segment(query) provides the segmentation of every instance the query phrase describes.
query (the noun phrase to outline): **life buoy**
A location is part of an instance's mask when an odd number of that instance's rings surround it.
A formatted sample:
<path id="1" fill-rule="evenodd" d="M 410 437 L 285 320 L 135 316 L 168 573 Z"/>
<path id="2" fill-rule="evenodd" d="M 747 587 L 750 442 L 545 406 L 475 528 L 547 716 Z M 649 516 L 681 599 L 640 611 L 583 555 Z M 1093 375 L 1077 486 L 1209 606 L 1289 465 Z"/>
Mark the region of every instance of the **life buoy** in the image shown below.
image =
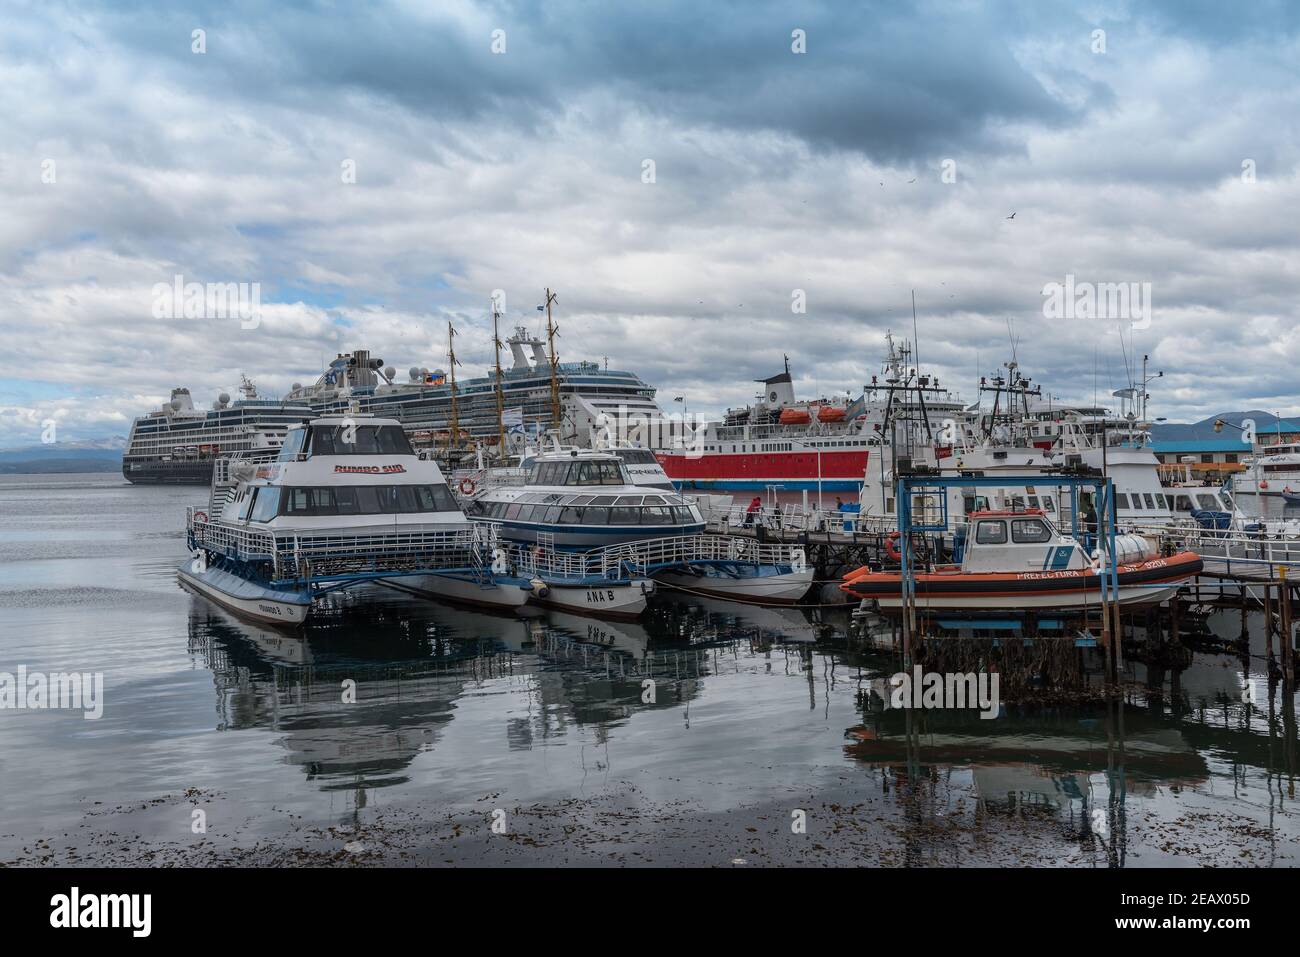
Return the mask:
<path id="1" fill-rule="evenodd" d="M 472 478 L 466 477 L 461 479 L 458 485 L 460 492 L 464 495 L 472 495 L 476 489 L 476 485 Z"/>
<path id="2" fill-rule="evenodd" d="M 206 512 L 202 511 L 196 511 L 193 517 L 195 522 L 207 522 L 208 518 Z"/>
<path id="3" fill-rule="evenodd" d="M 1269 486 L 1268 480 L 1264 480 L 1259 483 L 1259 488 L 1263 489 L 1267 489 Z"/>
<path id="4" fill-rule="evenodd" d="M 901 561 L 902 555 L 897 543 L 901 534 L 897 531 L 893 531 L 886 537 L 885 550 L 889 558 L 895 561 Z"/>

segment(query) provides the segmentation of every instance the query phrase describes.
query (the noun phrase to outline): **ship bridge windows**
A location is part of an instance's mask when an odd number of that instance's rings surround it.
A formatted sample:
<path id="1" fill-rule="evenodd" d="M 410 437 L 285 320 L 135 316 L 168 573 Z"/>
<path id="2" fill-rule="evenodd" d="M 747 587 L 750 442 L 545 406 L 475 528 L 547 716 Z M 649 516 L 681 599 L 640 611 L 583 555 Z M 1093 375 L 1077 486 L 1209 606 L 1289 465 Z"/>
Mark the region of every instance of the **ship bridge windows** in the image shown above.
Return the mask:
<path id="1" fill-rule="evenodd" d="M 1007 540 L 1006 522 L 998 520 L 983 520 L 977 523 L 976 542 L 980 544 L 1005 544 Z"/>
<path id="2" fill-rule="evenodd" d="M 413 450 L 401 426 L 391 425 L 380 426 L 368 425 L 310 426 L 310 455 L 414 455 Z"/>
<path id="3" fill-rule="evenodd" d="M 567 485 L 580 486 L 629 484 L 625 479 L 620 462 L 616 460 L 582 460 L 570 462 L 544 462 L 534 465 L 528 480 L 528 484 L 550 486 Z"/>

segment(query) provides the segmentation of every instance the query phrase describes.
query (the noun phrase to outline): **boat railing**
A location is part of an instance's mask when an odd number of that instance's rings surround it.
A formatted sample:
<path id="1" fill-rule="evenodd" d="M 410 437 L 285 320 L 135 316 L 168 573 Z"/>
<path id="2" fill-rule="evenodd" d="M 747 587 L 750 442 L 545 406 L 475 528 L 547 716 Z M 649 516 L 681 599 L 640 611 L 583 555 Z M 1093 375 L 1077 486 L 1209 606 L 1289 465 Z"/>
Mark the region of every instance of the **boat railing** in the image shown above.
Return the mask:
<path id="1" fill-rule="evenodd" d="M 803 567 L 807 564 L 803 547 L 758 542 L 750 538 L 700 534 L 644 540 L 608 546 L 585 552 L 570 552 L 539 545 L 513 544 L 504 549 L 516 573 L 526 577 L 563 578 L 574 580 L 624 580 L 630 575 L 648 575 L 655 570 L 694 563 L 733 563 L 751 565 Z"/>
<path id="2" fill-rule="evenodd" d="M 722 508 L 702 506 L 706 522 L 711 529 L 724 533 L 733 530 L 743 531 L 759 526 L 771 531 L 851 534 L 858 533 L 887 533 L 897 527 L 893 516 L 883 516 L 835 510 L 825 510 L 814 507 L 804 510 L 801 505 L 793 504 L 788 507 L 763 506 L 760 510 L 750 514 L 747 505 L 731 505 Z"/>
<path id="3" fill-rule="evenodd" d="M 192 507 L 186 516 L 193 547 L 245 562 L 269 562 L 272 580 L 307 579 L 371 571 L 429 568 L 474 567 L 479 549 L 479 534 L 471 524 L 459 522 L 442 525 L 399 525 L 366 529 L 264 529 L 196 518 Z"/>
<path id="4" fill-rule="evenodd" d="M 1249 578 L 1276 578 L 1280 568 L 1290 571 L 1300 567 L 1300 536 L 1261 528 L 1257 531 L 1234 529 L 1223 530 L 1182 525 L 1162 527 L 1160 539 L 1162 550 L 1167 553 L 1184 550 L 1194 551 L 1201 557 L 1205 572 Z"/>

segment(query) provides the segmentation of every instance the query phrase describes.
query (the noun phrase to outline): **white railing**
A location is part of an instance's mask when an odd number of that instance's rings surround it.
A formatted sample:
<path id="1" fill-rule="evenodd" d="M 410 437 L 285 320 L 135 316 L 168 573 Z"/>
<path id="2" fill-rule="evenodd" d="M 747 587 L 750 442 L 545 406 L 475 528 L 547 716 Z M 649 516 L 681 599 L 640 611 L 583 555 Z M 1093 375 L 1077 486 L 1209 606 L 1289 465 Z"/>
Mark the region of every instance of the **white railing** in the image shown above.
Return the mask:
<path id="1" fill-rule="evenodd" d="M 750 538 L 702 534 L 637 541 L 603 547 L 585 552 L 565 552 L 542 546 L 515 544 L 499 546 L 515 574 L 528 576 L 613 580 L 646 575 L 657 568 L 701 562 L 733 562 L 745 565 L 806 567 L 806 556 L 801 546 L 763 543 Z"/>
<path id="2" fill-rule="evenodd" d="M 744 530 L 762 526 L 769 531 L 847 534 L 887 532 L 897 528 L 893 517 L 811 508 L 805 511 L 799 504 L 786 507 L 765 506 L 751 514 L 747 505 L 733 505 L 726 507 L 708 507 L 700 503 L 706 523 L 711 529 L 724 533 L 733 530 Z"/>
<path id="3" fill-rule="evenodd" d="M 273 579 L 324 577 L 357 573 L 451 567 L 476 567 L 481 534 L 469 523 L 397 526 L 367 530 L 344 529 L 268 530 L 208 520 L 195 520 L 195 509 L 187 510 L 187 524 L 196 547 L 242 561 L 271 562 Z"/>
<path id="4" fill-rule="evenodd" d="M 1300 538 L 1229 530 L 1221 531 L 1184 526 L 1163 528 L 1161 537 L 1162 543 L 1168 550 L 1191 550 L 1200 555 L 1206 571 L 1255 577 L 1265 574 L 1270 578 L 1276 577 L 1279 568 L 1293 569 L 1300 568 Z"/>

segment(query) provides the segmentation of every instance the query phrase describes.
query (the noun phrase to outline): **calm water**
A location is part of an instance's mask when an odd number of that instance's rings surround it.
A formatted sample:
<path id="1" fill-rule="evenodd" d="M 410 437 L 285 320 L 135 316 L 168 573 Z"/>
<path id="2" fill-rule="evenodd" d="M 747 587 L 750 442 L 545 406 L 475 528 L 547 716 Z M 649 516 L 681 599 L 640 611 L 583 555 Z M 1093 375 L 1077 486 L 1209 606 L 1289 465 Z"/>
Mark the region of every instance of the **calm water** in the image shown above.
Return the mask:
<path id="1" fill-rule="evenodd" d="M 584 833 L 603 843 L 582 852 L 603 855 L 618 840 L 642 848 L 614 862 L 666 861 L 659 850 L 696 863 L 1064 863 L 1099 866 L 1292 863 L 1300 833 L 1294 810 L 1295 729 L 1291 711 L 1267 693 L 1258 620 L 1248 619 L 1254 658 L 1196 653 L 1187 668 L 1153 677 L 1134 664 L 1127 708 L 1014 708 L 991 722 L 953 713 L 874 712 L 865 693 L 872 678 L 896 670 L 887 657 L 864 654 L 847 640 L 848 616 L 664 599 L 640 624 L 615 624 L 541 611 L 524 618 L 469 612 L 373 589 L 338 599 L 300 639 L 244 623 L 176 585 L 173 569 L 186 555 L 182 529 L 185 506 L 203 501 L 203 489 L 131 487 L 114 475 L 0 477 L 0 670 L 103 672 L 104 717 L 90 722 L 74 711 L 0 711 L 0 862 L 192 861 L 192 811 L 208 814 L 208 843 L 224 849 L 293 846 L 379 827 L 413 851 L 430 821 L 454 821 L 438 860 L 564 860 Z M 492 844 L 474 845 L 462 832 L 497 806 L 514 809 L 517 830 L 536 826 L 537 838 L 502 859 Z M 1205 633 L 1234 639 L 1243 625 L 1239 612 L 1222 610 L 1203 619 Z M 788 836 L 791 808 L 809 811 L 809 835 Z M 343 704 L 340 687 L 347 678 L 357 682 L 357 703 Z M 646 676 L 656 679 L 655 702 L 642 701 Z M 1250 684 L 1257 706 L 1241 701 Z"/>

